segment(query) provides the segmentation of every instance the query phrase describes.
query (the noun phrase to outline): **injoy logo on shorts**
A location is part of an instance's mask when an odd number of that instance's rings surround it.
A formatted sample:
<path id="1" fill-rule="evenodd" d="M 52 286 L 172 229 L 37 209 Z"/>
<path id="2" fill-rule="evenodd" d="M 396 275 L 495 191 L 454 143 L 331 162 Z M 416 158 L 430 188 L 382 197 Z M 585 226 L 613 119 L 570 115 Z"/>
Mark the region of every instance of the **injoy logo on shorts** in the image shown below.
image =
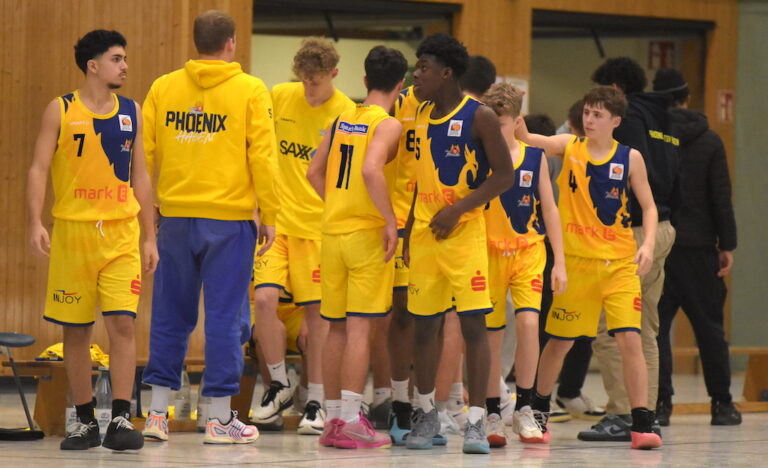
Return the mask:
<path id="1" fill-rule="evenodd" d="M 579 320 L 581 313 L 570 311 L 565 310 L 567 309 L 561 308 L 551 308 L 551 317 L 556 320 L 570 322 Z"/>
<path id="2" fill-rule="evenodd" d="M 67 293 L 64 289 L 60 290 L 53 290 L 53 301 L 64 304 L 78 304 L 82 297 L 76 292 Z"/>

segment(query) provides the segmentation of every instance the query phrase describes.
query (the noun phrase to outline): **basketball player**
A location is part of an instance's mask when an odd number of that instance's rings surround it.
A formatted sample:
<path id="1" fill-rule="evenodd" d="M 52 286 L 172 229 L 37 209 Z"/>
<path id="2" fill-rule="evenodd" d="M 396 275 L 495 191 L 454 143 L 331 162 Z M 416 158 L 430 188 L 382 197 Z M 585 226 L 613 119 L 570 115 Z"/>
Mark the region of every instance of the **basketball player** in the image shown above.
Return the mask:
<path id="1" fill-rule="evenodd" d="M 576 339 L 595 339 L 601 310 L 605 309 L 608 331 L 615 339 L 623 361 L 625 386 L 631 402 L 633 422 L 631 430 L 632 448 L 645 449 L 661 447 L 661 437 L 652 431 L 655 415 L 648 408 L 647 374 L 640 337 L 641 318 L 640 275 L 647 273 L 653 261 L 654 244 L 658 218 L 641 154 L 636 150 L 620 144 L 612 138 L 613 131 L 620 123 L 627 106 L 625 95 L 614 87 L 600 86 L 589 91 L 584 98 L 583 125 L 586 137 L 563 134 L 547 137 L 528 133 L 527 128 L 521 124 L 516 133 L 521 140 L 544 148 L 547 154 L 563 155 L 563 168 L 557 180 L 567 268 L 572 283 L 565 293 L 555 297 L 547 319 L 546 331 L 550 338 L 542 352 L 538 372 L 533 408 L 543 434 L 541 442 L 548 443 L 550 435 L 547 426 L 551 393 L 565 357 Z M 630 188 L 642 207 L 644 242 L 637 248 L 631 227 L 628 203 Z"/>
<path id="2" fill-rule="evenodd" d="M 391 163 L 396 155 L 402 125 L 388 114 L 402 87 L 408 63 L 399 51 L 377 45 L 368 54 L 365 61 L 367 96 L 363 104 L 341 114 L 334 122 L 310 164 L 307 177 L 325 203 L 322 221 L 322 297 L 321 316 L 331 323 L 323 354 L 324 379 L 328 420 L 320 440 L 321 445 L 342 448 L 373 448 L 391 446 L 390 436 L 376 432 L 371 424 L 360 412 L 370 353 L 370 331 L 374 322 L 387 315 L 391 303 L 394 266 L 392 261 L 397 245 L 397 222 L 389 195 L 394 180 L 395 164 Z"/>
<path id="3" fill-rule="evenodd" d="M 255 259 L 255 292 L 254 296 L 257 326 L 254 335 L 265 355 L 272 382 L 252 415 L 252 420 L 260 424 L 273 423 L 290 405 L 297 384 L 288 382 L 285 363 L 285 332 L 277 316 L 278 298 L 281 290 L 290 290 L 297 306 L 303 307 L 309 333 L 307 350 L 308 398 L 298 429 L 299 434 L 321 434 L 324 424 L 322 373 L 322 347 L 329 325 L 320 318 L 320 251 L 322 202 L 306 179 L 307 168 L 326 130 L 338 115 L 355 107 L 354 102 L 334 87 L 333 82 L 338 73 L 339 56 L 331 41 L 320 38 L 307 38 L 294 56 L 293 71 L 301 81 L 275 85 L 272 91 L 275 126 L 278 149 L 278 175 L 281 209 L 277 216 L 277 237 L 274 245 L 266 254 Z"/>
<path id="4" fill-rule="evenodd" d="M 155 239 L 151 189 L 143 154 L 141 112 L 138 104 L 113 92 L 121 87 L 127 78 L 126 39 L 117 31 L 94 30 L 82 37 L 75 46 L 75 61 L 86 77 L 80 89 L 52 100 L 45 109 L 28 177 L 27 195 L 30 219 L 30 242 L 34 252 L 50 257 L 45 319 L 63 327 L 66 372 L 77 418 L 59 447 L 63 450 L 83 450 L 101 445 L 114 450 L 141 449 L 144 439 L 130 424 L 130 403 L 134 381 L 136 352 L 134 326 L 141 287 L 142 261 L 145 274 L 151 274 L 157 265 L 158 255 Z M 100 303 L 109 338 L 112 388 L 112 418 L 102 444 L 92 402 L 90 345 L 96 306 Z M 52 243 L 41 220 L 49 167 L 54 191 Z M 140 231 L 143 238 L 140 256 Z"/>

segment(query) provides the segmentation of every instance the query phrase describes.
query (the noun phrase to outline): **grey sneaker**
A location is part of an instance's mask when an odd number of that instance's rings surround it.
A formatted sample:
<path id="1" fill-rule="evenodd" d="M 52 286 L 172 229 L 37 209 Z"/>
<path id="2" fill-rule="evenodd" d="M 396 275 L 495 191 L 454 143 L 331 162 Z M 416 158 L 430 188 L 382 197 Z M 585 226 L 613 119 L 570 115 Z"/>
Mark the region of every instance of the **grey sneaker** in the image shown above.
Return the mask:
<path id="1" fill-rule="evenodd" d="M 440 428 L 438 417 L 437 409 L 433 408 L 430 412 L 426 413 L 419 407 L 413 414 L 411 422 L 411 432 L 407 434 L 405 440 L 407 449 L 430 449 L 433 445 L 433 439 L 438 435 Z"/>
<path id="2" fill-rule="evenodd" d="M 382 430 L 389 429 L 389 417 L 392 406 L 392 399 L 387 399 L 382 404 L 375 406 L 371 406 L 368 416 L 369 421 L 373 424 L 375 429 Z"/>
<path id="3" fill-rule="evenodd" d="M 609 414 L 588 430 L 584 431 L 578 433 L 578 439 L 584 441 L 605 441 L 609 442 L 626 441 L 631 441 L 631 431 L 632 419 L 631 415 L 615 415 Z"/>
<path id="4" fill-rule="evenodd" d="M 468 421 L 465 430 L 463 448 L 463 452 L 469 454 L 488 454 L 490 451 L 490 445 L 485 433 L 485 423 L 484 418 L 482 418 L 474 424 Z"/>

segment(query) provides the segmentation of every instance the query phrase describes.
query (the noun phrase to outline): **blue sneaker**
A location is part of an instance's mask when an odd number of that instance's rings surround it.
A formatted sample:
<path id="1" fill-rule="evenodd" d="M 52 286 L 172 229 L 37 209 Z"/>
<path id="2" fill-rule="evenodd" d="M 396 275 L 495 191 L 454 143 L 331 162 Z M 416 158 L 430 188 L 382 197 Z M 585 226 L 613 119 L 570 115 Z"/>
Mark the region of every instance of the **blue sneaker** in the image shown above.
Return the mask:
<path id="1" fill-rule="evenodd" d="M 482 418 L 474 424 L 468 421 L 465 430 L 463 448 L 463 452 L 469 454 L 486 454 L 490 453 L 490 445 L 485 433 L 484 426 L 484 418 Z"/>
<path id="2" fill-rule="evenodd" d="M 397 446 L 401 446 L 405 445 L 405 440 L 407 435 L 411 429 L 411 419 L 412 407 L 410 403 L 396 401 L 392 401 L 389 426 L 390 428 L 389 434 L 393 445 Z"/>

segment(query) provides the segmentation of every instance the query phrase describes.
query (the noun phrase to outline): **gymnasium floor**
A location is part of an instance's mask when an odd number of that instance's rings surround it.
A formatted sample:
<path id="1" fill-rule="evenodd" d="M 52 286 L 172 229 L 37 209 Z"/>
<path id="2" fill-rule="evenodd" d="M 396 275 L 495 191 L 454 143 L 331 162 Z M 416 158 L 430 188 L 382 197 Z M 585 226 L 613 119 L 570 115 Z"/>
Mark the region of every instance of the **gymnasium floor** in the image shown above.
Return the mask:
<path id="1" fill-rule="evenodd" d="M 744 414 L 744 424 L 734 427 L 711 427 L 707 415 L 673 415 L 672 425 L 663 431 L 665 445 L 661 450 L 647 451 L 630 450 L 627 443 L 587 443 L 576 440 L 576 434 L 589 426 L 590 422 L 575 420 L 565 423 L 551 424 L 552 442 L 549 446 L 525 446 L 512 439 L 506 449 L 494 450 L 489 456 L 461 454 L 461 437 L 451 436 L 447 447 L 426 451 L 413 451 L 402 448 L 349 451 L 319 448 L 315 437 L 286 434 L 263 433 L 257 443 L 241 446 L 208 446 L 201 444 L 202 436 L 194 433 L 172 434 L 169 443 L 148 443 L 139 453 L 118 453 L 99 448 L 83 452 L 64 452 L 57 449 L 61 439 L 52 437 L 37 442 L 0 442 L 0 467 L 40 467 L 44 466 L 71 467 L 126 467 L 145 466 L 169 468 L 179 467 L 250 466 L 261 464 L 279 467 L 298 467 L 321 466 L 368 468 L 391 466 L 505 466 L 532 467 L 546 466 L 591 467 L 654 466 L 694 467 L 768 466 L 768 413 Z M 676 375 L 677 402 L 706 402 L 706 394 L 700 375 Z M 0 397 L 0 427 L 23 426 L 24 418 L 16 395 L 5 388 Z M 605 397 L 598 374 L 590 373 L 584 391 L 598 402 L 605 402 Z M 740 395 L 744 377 L 736 375 L 733 384 L 734 395 Z"/>

